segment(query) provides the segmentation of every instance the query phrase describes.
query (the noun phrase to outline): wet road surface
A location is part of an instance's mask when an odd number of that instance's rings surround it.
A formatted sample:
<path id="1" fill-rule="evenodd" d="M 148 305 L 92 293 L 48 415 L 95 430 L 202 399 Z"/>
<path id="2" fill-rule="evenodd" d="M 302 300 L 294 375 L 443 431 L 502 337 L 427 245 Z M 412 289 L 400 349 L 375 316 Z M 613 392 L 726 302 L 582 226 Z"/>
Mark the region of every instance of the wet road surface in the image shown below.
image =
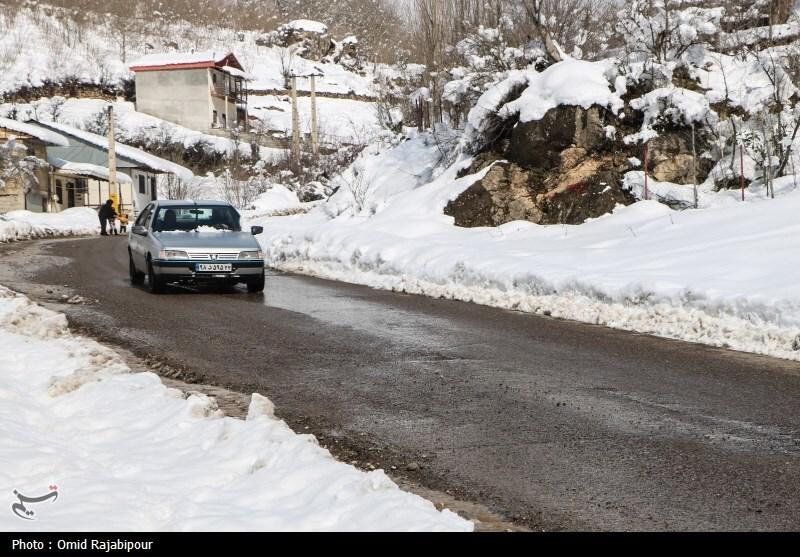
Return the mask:
<path id="1" fill-rule="evenodd" d="M 246 392 L 258 391 L 274 400 L 279 416 L 328 442 L 347 439 L 380 465 L 389 453 L 401 472 L 412 459 L 421 467 L 409 472 L 420 482 L 485 504 L 509 518 L 534 528 L 604 530 L 798 530 L 800 517 L 800 364 L 465 303 L 378 291 L 364 287 L 275 272 L 268 273 L 265 294 L 248 294 L 243 287 L 223 292 L 171 288 L 165 295 L 152 295 L 128 284 L 125 238 L 95 238 L 36 244 L 42 256 L 32 256 L 12 287 L 46 298 L 35 284 L 66 286 L 93 302 L 65 307 L 72 324 L 146 356 L 192 372 L 193 379 Z M 25 256 L 13 265 L 24 266 Z"/>

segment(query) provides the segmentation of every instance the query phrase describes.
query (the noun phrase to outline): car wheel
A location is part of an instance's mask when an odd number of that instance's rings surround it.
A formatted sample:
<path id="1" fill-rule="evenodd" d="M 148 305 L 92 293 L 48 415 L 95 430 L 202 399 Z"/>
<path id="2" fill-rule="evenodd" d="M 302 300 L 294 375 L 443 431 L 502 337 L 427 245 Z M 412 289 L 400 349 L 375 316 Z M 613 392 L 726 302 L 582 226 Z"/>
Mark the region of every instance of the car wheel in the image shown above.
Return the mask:
<path id="1" fill-rule="evenodd" d="M 151 293 L 155 294 L 163 292 L 164 288 L 164 283 L 163 279 L 157 276 L 152 265 L 152 261 L 148 258 L 148 288 Z"/>
<path id="2" fill-rule="evenodd" d="M 253 293 L 263 292 L 265 285 L 265 274 L 263 270 L 261 274 L 257 280 L 253 281 L 247 283 L 248 292 Z"/>
<path id="3" fill-rule="evenodd" d="M 144 283 L 145 274 L 138 271 L 136 268 L 131 254 L 129 254 L 129 273 L 130 281 L 132 285 L 140 285 Z"/>

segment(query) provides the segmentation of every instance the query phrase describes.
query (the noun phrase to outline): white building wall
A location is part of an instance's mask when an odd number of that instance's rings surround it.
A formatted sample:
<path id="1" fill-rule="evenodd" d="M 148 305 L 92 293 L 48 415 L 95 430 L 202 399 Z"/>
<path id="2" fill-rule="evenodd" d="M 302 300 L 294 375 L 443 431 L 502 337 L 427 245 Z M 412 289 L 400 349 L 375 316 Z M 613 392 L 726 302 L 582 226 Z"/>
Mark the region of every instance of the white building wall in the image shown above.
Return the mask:
<path id="1" fill-rule="evenodd" d="M 158 175 L 153 173 L 136 169 L 132 169 L 130 175 L 133 180 L 132 191 L 134 210 L 134 214 L 138 214 L 151 200 L 158 198 Z"/>
<path id="2" fill-rule="evenodd" d="M 210 90 L 208 68 L 195 69 L 146 71 L 135 72 L 136 94 L 136 110 L 196 130 L 202 131 L 211 128 L 210 111 Z"/>

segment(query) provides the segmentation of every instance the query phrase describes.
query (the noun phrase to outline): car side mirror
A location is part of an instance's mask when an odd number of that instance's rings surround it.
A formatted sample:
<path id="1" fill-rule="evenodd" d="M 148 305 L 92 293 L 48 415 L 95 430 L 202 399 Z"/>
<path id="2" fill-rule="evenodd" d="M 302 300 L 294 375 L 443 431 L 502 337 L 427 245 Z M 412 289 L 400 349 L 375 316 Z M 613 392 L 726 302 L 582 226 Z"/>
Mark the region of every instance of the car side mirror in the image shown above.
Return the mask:
<path id="1" fill-rule="evenodd" d="M 132 233 L 135 234 L 145 236 L 148 234 L 146 227 L 141 225 L 134 225 L 132 229 Z"/>
<path id="2" fill-rule="evenodd" d="M 251 226 L 251 232 L 253 235 L 257 235 L 263 233 L 263 227 L 261 226 Z"/>

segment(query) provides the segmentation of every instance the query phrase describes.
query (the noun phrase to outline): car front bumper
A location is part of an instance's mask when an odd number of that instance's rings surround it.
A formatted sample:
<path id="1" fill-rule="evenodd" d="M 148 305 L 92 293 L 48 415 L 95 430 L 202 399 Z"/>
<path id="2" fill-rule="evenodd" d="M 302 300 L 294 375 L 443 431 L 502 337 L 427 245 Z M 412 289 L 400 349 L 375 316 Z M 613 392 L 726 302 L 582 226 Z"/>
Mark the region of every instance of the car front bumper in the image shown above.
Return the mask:
<path id="1" fill-rule="evenodd" d="M 158 275 L 172 281 L 184 280 L 203 281 L 228 280 L 237 279 L 243 281 L 259 278 L 264 269 L 265 264 L 264 260 L 247 260 L 219 261 L 218 263 L 231 264 L 232 268 L 231 272 L 201 272 L 196 270 L 199 263 L 209 263 L 209 261 L 179 260 L 153 260 L 153 265 Z"/>

